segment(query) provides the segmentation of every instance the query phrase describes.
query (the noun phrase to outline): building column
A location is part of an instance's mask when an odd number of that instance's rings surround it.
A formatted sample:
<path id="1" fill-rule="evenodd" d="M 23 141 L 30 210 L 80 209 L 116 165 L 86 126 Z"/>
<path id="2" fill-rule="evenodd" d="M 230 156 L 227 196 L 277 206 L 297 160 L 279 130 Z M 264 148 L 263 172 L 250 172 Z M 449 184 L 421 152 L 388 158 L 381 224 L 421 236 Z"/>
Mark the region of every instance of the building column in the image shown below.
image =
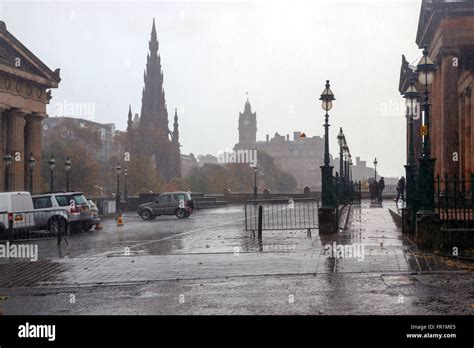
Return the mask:
<path id="1" fill-rule="evenodd" d="M 465 168 L 464 175 L 465 180 L 469 180 L 472 169 L 471 164 L 472 151 L 471 144 L 471 131 L 472 127 L 471 118 L 471 88 L 466 89 L 465 104 L 465 110 L 464 117 L 465 121 L 464 140 L 465 155 L 464 164 Z"/>
<path id="2" fill-rule="evenodd" d="M 0 160 L 0 192 L 3 192 L 5 183 L 4 182 L 5 175 L 4 166 L 4 157 L 6 153 L 6 148 L 4 142 L 4 128 L 6 125 L 3 121 L 3 115 L 4 109 L 0 109 Z"/>
<path id="3" fill-rule="evenodd" d="M 442 133 L 441 137 L 443 162 L 444 171 L 450 176 L 459 175 L 459 162 L 453 161 L 453 153 L 457 151 L 458 155 L 460 151 L 459 144 L 459 104 L 457 88 L 458 88 L 458 68 L 453 66 L 452 62 L 454 58 L 459 56 L 454 54 L 447 54 L 441 57 L 441 88 L 440 92 L 441 108 L 441 129 Z"/>
<path id="4" fill-rule="evenodd" d="M 25 118 L 23 113 L 16 111 L 11 111 L 9 115 L 7 134 L 8 139 L 7 144 L 7 151 L 9 151 L 13 158 L 12 164 L 10 172 L 11 178 L 10 183 L 12 191 L 21 191 L 25 190 L 24 183 L 24 134 Z"/>
<path id="5" fill-rule="evenodd" d="M 471 125 L 470 148 L 471 149 L 470 154 L 470 164 L 471 172 L 474 172 L 474 107 L 471 106 L 474 105 L 474 92 L 473 94 L 471 90 L 470 98 L 471 98 L 470 106 L 471 104 L 470 111 L 470 116 L 471 122 L 470 120 Z"/>
<path id="6" fill-rule="evenodd" d="M 25 136 L 25 156 L 24 160 L 25 176 L 25 188 L 29 190 L 29 175 L 30 175 L 28 162 L 31 152 L 36 160 L 36 164 L 33 171 L 33 193 L 39 193 L 41 190 L 41 156 L 42 144 L 41 131 L 42 117 L 33 114 L 26 117 Z"/>
<path id="7" fill-rule="evenodd" d="M 459 109 L 458 132 L 458 141 L 459 149 L 458 153 L 459 165 L 459 169 L 457 175 L 459 178 L 463 177 L 465 169 L 465 161 L 466 157 L 465 148 L 465 139 L 466 115 L 466 108 L 465 110 L 466 102 L 465 103 L 466 96 L 465 91 L 462 91 L 459 97 L 459 106 L 458 111 Z"/>

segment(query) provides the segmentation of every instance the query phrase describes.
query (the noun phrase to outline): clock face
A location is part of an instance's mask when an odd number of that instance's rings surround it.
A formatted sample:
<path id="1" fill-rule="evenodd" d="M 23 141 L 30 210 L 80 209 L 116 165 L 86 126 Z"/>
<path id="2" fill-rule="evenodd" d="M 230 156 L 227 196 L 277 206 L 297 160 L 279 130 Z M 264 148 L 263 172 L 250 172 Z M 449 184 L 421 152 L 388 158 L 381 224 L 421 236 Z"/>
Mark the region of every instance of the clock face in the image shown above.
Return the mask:
<path id="1" fill-rule="evenodd" d="M 249 120 L 244 120 L 243 124 L 244 122 L 244 125 L 249 125 L 250 121 L 249 123 Z"/>

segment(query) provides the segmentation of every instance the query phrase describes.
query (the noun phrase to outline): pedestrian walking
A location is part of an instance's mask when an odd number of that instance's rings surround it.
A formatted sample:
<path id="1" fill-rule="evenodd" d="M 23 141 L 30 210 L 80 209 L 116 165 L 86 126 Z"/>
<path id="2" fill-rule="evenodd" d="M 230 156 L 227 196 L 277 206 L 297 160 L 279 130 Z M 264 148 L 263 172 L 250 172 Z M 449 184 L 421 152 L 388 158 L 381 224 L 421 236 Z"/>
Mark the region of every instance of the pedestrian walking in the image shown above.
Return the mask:
<path id="1" fill-rule="evenodd" d="M 405 180 L 404 176 L 403 175 L 398 181 L 397 186 L 397 193 L 396 204 L 398 204 L 398 199 L 399 201 L 401 195 L 402 201 L 404 201 Z"/>
<path id="2" fill-rule="evenodd" d="M 377 184 L 378 192 L 378 199 L 379 203 L 382 203 L 383 197 L 383 191 L 385 187 L 384 179 L 382 176 L 381 178 Z"/>

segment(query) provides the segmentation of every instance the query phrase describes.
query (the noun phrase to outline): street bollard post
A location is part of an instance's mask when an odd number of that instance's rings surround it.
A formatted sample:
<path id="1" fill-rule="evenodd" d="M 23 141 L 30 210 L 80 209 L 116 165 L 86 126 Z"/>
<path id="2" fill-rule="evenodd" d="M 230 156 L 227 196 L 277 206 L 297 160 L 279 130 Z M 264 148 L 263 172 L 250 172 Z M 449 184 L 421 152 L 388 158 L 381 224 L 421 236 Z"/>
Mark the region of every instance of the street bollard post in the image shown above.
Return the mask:
<path id="1" fill-rule="evenodd" d="M 258 239 L 261 240 L 262 238 L 262 226 L 263 210 L 263 206 L 261 205 L 259 205 L 258 214 Z"/>

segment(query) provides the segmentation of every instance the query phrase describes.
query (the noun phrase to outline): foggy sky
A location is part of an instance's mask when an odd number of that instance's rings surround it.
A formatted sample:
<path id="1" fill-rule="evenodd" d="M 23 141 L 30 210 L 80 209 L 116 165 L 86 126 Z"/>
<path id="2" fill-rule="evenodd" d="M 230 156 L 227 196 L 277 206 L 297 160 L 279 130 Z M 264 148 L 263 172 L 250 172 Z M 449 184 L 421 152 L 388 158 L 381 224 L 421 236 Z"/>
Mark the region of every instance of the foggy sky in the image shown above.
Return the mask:
<path id="1" fill-rule="evenodd" d="M 164 76 L 164 84 L 171 127 L 174 109 L 178 107 L 182 153 L 207 154 L 216 155 L 227 148 L 231 149 L 238 140 L 238 114 L 243 111 L 247 91 L 253 109 L 257 114 L 258 140 L 264 140 L 266 134 L 291 134 L 295 131 L 303 131 L 308 136 L 323 135 L 324 114 L 318 99 L 324 87 L 325 80 L 329 78 L 336 100 L 330 114 L 330 152 L 337 157 L 336 138 L 339 127 L 343 127 L 353 158 L 360 156 L 371 164 L 376 155 L 380 174 L 387 176 L 404 175 L 405 151 L 405 125 L 403 101 L 398 92 L 398 85 L 402 53 L 411 63 L 422 55 L 414 42 L 416 33 L 421 0 L 397 1 L 328 1 L 166 2 L 54 1 L 16 2 L 3 0 L 0 6 L 0 18 L 6 22 L 7 29 L 53 70 L 61 67 L 61 84 L 53 91 L 48 113 L 52 117 L 57 103 L 87 103 L 94 106 L 95 114 L 92 120 L 105 123 L 114 122 L 120 130 L 125 130 L 129 103 L 134 114 L 140 112 L 144 72 L 152 22 L 155 16 Z"/>

